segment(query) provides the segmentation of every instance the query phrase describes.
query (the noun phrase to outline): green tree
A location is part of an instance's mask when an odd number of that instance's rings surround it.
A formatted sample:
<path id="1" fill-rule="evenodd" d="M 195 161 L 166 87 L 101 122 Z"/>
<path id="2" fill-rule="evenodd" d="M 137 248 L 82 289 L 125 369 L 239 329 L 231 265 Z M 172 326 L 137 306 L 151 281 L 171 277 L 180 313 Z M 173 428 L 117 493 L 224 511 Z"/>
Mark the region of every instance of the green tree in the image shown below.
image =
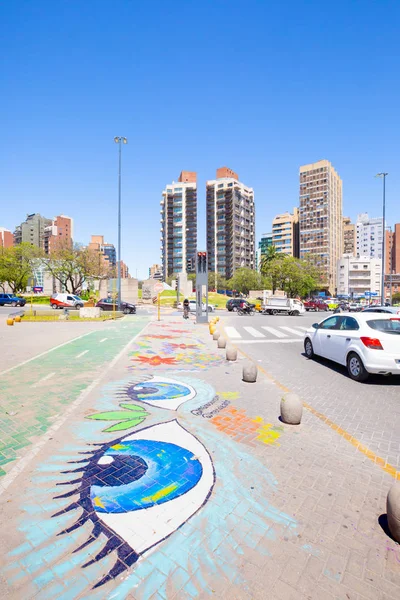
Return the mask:
<path id="1" fill-rule="evenodd" d="M 260 274 L 253 270 L 248 268 L 240 268 L 235 271 L 234 275 L 229 282 L 231 289 L 238 291 L 243 294 L 247 295 L 250 290 L 256 290 L 260 289 L 261 283 L 261 279 Z"/>
<path id="2" fill-rule="evenodd" d="M 397 292 L 392 295 L 392 303 L 395 304 L 400 303 L 400 292 Z"/>
<path id="3" fill-rule="evenodd" d="M 115 270 L 99 251 L 76 246 L 72 247 L 66 246 L 55 250 L 52 254 L 41 259 L 47 270 L 65 289 L 69 293 L 75 294 L 81 290 L 84 282 L 90 283 L 94 280 L 106 279 L 115 276 Z"/>
<path id="4" fill-rule="evenodd" d="M 282 263 L 284 262 L 282 258 L 275 257 L 275 258 L 267 261 L 266 256 L 261 264 L 261 274 L 270 284 L 267 289 L 270 287 L 272 289 L 272 293 L 275 294 L 275 291 L 280 288 L 282 279 Z"/>
<path id="5" fill-rule="evenodd" d="M 10 248 L 2 248 L 0 254 L 0 281 L 2 285 L 7 284 L 11 289 L 14 294 L 25 290 L 31 277 L 32 277 L 35 260 L 42 253 L 39 249 L 28 243 L 24 243 Z"/>

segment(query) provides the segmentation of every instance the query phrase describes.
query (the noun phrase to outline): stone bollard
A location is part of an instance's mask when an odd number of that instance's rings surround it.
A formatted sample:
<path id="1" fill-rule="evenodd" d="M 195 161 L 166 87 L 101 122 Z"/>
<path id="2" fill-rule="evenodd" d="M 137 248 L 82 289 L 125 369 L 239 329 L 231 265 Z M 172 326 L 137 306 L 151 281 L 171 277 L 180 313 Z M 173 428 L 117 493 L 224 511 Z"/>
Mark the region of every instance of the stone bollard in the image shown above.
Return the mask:
<path id="1" fill-rule="evenodd" d="M 400 543 L 400 483 L 394 483 L 390 489 L 387 496 L 387 518 L 389 530 L 392 536 L 396 541 Z"/>
<path id="2" fill-rule="evenodd" d="M 247 362 L 243 367 L 243 374 L 242 378 L 244 382 L 252 382 L 250 383 L 256 382 L 258 372 L 256 364 L 252 362 Z"/>
<path id="3" fill-rule="evenodd" d="M 220 333 L 217 331 L 215 331 L 213 335 L 213 340 L 218 340 L 220 337 Z"/>
<path id="4" fill-rule="evenodd" d="M 7 325 L 9 326 L 13 326 L 14 324 L 14 319 L 12 317 L 8 317 L 6 321 Z"/>
<path id="5" fill-rule="evenodd" d="M 222 349 L 226 348 L 226 339 L 221 337 L 219 337 L 217 344 L 218 348 L 222 348 Z"/>
<path id="6" fill-rule="evenodd" d="M 19 315 L 17 315 L 14 320 L 14 321 L 18 323 L 21 322 L 21 316 Z"/>
<path id="7" fill-rule="evenodd" d="M 302 415 L 303 407 L 302 403 L 300 399 L 297 395 L 292 393 L 287 393 L 281 400 L 280 407 L 281 419 L 284 423 L 294 425 L 300 424 Z"/>
<path id="8" fill-rule="evenodd" d="M 212 336 L 215 333 L 216 329 L 215 325 L 210 325 L 209 327 L 209 331 Z"/>
<path id="9" fill-rule="evenodd" d="M 237 352 L 236 348 L 230 346 L 226 348 L 226 360 L 229 361 L 236 361 L 237 359 Z"/>
<path id="10" fill-rule="evenodd" d="M 216 323 L 217 322 L 220 320 L 219 316 L 216 316 L 215 319 Z"/>

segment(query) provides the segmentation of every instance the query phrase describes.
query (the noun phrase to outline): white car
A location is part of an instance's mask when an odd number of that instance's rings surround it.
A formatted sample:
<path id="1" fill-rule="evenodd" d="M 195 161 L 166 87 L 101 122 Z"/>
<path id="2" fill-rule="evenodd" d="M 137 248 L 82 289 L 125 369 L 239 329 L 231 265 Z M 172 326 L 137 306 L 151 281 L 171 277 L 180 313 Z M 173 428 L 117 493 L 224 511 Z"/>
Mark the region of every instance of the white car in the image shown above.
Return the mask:
<path id="1" fill-rule="evenodd" d="M 191 312 L 195 313 L 196 311 L 197 304 L 196 300 L 189 300 L 189 307 Z M 215 307 L 209 304 L 208 307 L 208 312 L 211 312 L 215 310 Z M 206 305 L 203 301 L 202 306 L 202 311 L 206 313 Z M 182 309 L 183 307 L 183 303 L 179 301 L 178 305 L 178 309 Z"/>
<path id="2" fill-rule="evenodd" d="M 311 359 L 315 356 L 320 356 L 346 366 L 350 377 L 357 381 L 367 381 L 369 374 L 394 375 L 400 375 L 400 316 L 381 313 L 341 313 L 329 317 L 318 323 L 313 324 L 305 333 L 304 348 L 306 356 Z"/>

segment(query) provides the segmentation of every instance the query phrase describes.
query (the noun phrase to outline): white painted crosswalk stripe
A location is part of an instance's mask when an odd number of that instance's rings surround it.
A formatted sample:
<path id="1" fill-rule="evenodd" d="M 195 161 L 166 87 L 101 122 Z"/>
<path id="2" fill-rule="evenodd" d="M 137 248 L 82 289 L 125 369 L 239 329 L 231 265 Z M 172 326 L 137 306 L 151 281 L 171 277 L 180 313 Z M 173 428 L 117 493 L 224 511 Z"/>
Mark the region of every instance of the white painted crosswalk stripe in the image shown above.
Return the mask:
<path id="1" fill-rule="evenodd" d="M 281 330 L 282 329 L 286 331 L 287 331 L 292 334 L 303 337 L 303 333 L 292 328 L 284 326 L 281 326 Z"/>
<path id="2" fill-rule="evenodd" d="M 267 331 L 273 335 L 278 338 L 286 338 L 287 336 L 287 334 L 280 331 L 274 328 L 266 326 L 262 326 L 262 330 L 263 329 Z"/>
<path id="3" fill-rule="evenodd" d="M 226 334 L 227 334 L 229 338 L 240 338 L 242 337 L 235 327 L 227 326 L 225 328 Z"/>
<path id="4" fill-rule="evenodd" d="M 264 338 L 265 336 L 265 335 L 253 327 L 244 327 L 245 330 L 251 335 L 256 338 Z"/>

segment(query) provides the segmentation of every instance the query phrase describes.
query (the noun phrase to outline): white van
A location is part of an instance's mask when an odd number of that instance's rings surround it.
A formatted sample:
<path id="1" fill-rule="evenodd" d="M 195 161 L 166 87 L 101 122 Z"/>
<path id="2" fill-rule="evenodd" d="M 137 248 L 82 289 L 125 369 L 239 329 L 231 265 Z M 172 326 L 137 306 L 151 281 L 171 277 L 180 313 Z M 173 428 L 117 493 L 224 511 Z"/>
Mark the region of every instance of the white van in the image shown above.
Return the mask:
<path id="1" fill-rule="evenodd" d="M 55 309 L 62 308 L 83 308 L 85 301 L 78 296 L 73 294 L 65 293 L 55 293 L 50 298 L 50 302 L 51 308 Z"/>
<path id="2" fill-rule="evenodd" d="M 280 313 L 283 314 L 288 314 L 293 316 L 297 316 L 302 314 L 306 312 L 304 305 L 300 300 L 288 298 L 280 297 L 271 297 L 266 299 L 266 303 L 262 306 L 262 313 L 265 314 L 275 315 Z"/>

